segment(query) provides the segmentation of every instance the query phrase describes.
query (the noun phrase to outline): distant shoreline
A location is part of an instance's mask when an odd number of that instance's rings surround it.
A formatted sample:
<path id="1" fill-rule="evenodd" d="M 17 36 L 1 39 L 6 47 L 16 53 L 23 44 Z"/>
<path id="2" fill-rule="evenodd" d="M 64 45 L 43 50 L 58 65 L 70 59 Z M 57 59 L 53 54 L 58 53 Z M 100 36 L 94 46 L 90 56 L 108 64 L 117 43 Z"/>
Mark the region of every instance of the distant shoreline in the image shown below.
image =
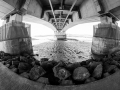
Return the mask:
<path id="1" fill-rule="evenodd" d="M 52 41 L 56 41 L 56 39 L 52 34 L 51 36 L 47 36 L 39 37 L 33 37 L 33 38 L 32 42 L 34 46 L 35 45 L 47 42 Z M 92 37 L 88 37 L 78 36 L 80 37 L 76 36 L 71 36 L 66 38 L 68 39 L 66 40 L 70 40 L 84 42 L 90 42 L 91 44 L 92 40 Z"/>
<path id="2" fill-rule="evenodd" d="M 70 34 L 68 34 L 67 37 L 81 37 L 92 38 L 92 35 L 82 35 L 74 34 L 76 35 Z M 33 36 L 37 38 L 40 37 L 46 37 L 53 36 L 54 38 L 54 35 L 41 35 L 37 36 Z"/>

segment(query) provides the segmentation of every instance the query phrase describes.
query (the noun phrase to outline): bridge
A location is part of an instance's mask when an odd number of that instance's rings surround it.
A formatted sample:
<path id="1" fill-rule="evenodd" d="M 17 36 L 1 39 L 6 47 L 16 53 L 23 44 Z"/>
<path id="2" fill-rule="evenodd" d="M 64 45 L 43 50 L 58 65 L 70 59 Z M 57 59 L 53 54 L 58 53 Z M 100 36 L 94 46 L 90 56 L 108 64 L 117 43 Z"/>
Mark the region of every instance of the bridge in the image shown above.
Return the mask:
<path id="1" fill-rule="evenodd" d="M 28 38 L 30 37 L 30 25 L 27 25 L 22 22 L 25 21 L 37 23 L 46 25 L 46 26 L 51 28 L 55 33 L 55 35 L 57 38 L 58 39 L 65 39 L 66 37 L 66 30 L 67 30 L 75 25 L 84 23 L 100 21 L 102 26 L 98 25 L 98 26 L 102 27 L 106 27 L 106 23 L 108 27 L 106 28 L 110 28 L 109 23 L 118 27 L 117 22 L 120 18 L 120 1 L 118 0 L 0 0 L 0 17 L 3 21 L 4 20 L 3 26 L 2 26 L 0 31 L 1 37 L 1 41 L 11 40 L 12 39 L 24 37 L 24 38 Z M 17 28 L 17 30 L 13 30 L 10 29 L 10 25 L 11 26 L 15 27 L 15 29 Z M 26 27 L 28 32 L 25 36 Z M 18 33 L 15 34 L 16 31 L 22 34 L 18 35 Z M 6 50 L 2 49 L 3 48 L 2 46 L 1 50 L 5 51 Z M 4 46 L 3 42 L 2 44 L 0 43 L 3 47 Z M 21 30 L 19 30 L 20 28 L 18 26 L 22 27 L 21 28 Z M 11 32 L 11 34 L 6 32 Z M 18 24 L 20 25 L 16 25 L 16 23 Z M 14 25 L 13 23 L 11 22 L 14 22 Z M 92 28 L 95 29 L 95 28 L 96 27 Z M 107 29 L 105 28 L 104 28 L 105 30 Z M 31 40 L 29 39 L 29 40 L 27 39 L 29 41 Z M 43 30 L 42 28 L 41 31 Z"/>
<path id="2" fill-rule="evenodd" d="M 120 19 L 120 0 L 0 0 L 0 19 L 4 20 L 3 24 L 0 28 L 0 51 L 4 51 L 5 52 L 5 53 L 0 52 L 3 56 L 6 52 L 8 56 L 9 55 L 15 55 L 11 58 L 14 60 L 10 61 L 7 56 L 8 63 L 14 63 L 18 65 L 22 62 L 21 67 L 18 68 L 22 68 L 23 72 L 27 73 L 28 74 L 29 73 L 34 76 L 34 80 L 38 80 L 39 76 L 45 73 L 45 71 L 38 66 L 37 65 L 37 69 L 34 65 L 41 64 L 37 61 L 33 63 L 31 62 L 34 62 L 30 60 L 34 59 L 30 56 L 25 56 L 27 57 L 26 61 L 18 61 L 19 56 L 20 57 L 21 53 L 28 53 L 33 55 L 33 50 L 31 37 L 30 26 L 29 24 L 22 22 L 25 21 L 32 22 L 45 25 L 53 30 L 57 39 L 60 40 L 66 40 L 66 31 L 70 28 L 78 24 L 86 23 L 91 22 L 95 22 L 99 21 L 101 23 L 99 24 L 94 26 L 93 29 L 94 31 L 92 44 L 91 51 L 95 56 L 100 55 L 107 55 L 112 48 L 113 51 L 118 50 L 120 50 L 120 37 L 120 28 L 117 23 Z M 108 77 L 103 79 L 89 84 L 83 85 L 79 85 L 59 86 L 47 85 L 43 83 L 37 83 L 25 78 L 29 78 L 29 74 L 28 77 L 24 74 L 25 79 L 14 73 L 16 69 L 14 69 L 12 73 L 7 67 L 10 67 L 6 65 L 6 67 L 2 64 L 4 61 L 1 63 L 2 59 L 0 59 L 0 90 L 58 90 L 112 90 L 120 90 L 120 71 L 118 71 L 119 70 L 113 67 L 119 65 L 120 68 L 120 66 L 119 59 L 118 62 L 114 60 L 119 58 L 117 57 L 112 60 L 108 58 L 104 58 L 109 61 L 104 63 L 106 67 L 110 60 L 110 63 L 118 64 L 116 65 L 112 65 L 112 68 L 119 72 L 117 72 L 112 75 L 109 76 L 109 72 L 103 74 L 110 77 Z M 82 67 L 78 72 L 76 70 L 76 73 L 78 73 L 77 77 L 82 71 L 83 76 L 81 77 L 87 77 L 88 81 L 93 80 L 94 82 L 94 78 L 89 78 L 90 76 L 89 72 L 86 67 Z M 95 67 L 94 70 L 98 76 L 96 80 L 102 75 L 102 67 L 101 61 L 100 64 L 96 65 L 96 69 Z M 61 69 L 59 71 L 63 79 L 64 76 L 62 76 L 65 72 L 65 78 L 68 78 L 66 74 L 70 71 L 66 72 L 65 68 L 59 68 Z M 25 71 L 27 70 L 24 71 L 24 67 L 31 66 L 29 65 L 33 65 L 31 72 Z M 59 78 L 59 75 L 57 76 L 57 71 L 55 68 L 54 71 L 56 70 L 55 75 Z M 47 76 L 49 77 L 54 76 L 50 71 L 50 75 Z M 85 63 L 89 63 L 86 61 L 81 63 L 84 65 Z M 53 65 L 51 69 L 51 62 L 50 64 L 50 68 L 52 71 L 53 69 Z M 69 83 L 70 80 L 67 81 L 63 84 Z M 19 59 L 19 60 L 24 59 L 22 60 L 26 59 L 23 57 Z M 53 80 L 57 78 L 52 78 L 51 81 L 55 81 Z M 41 31 L 45 29 L 40 28 Z M 77 64 L 72 64 L 76 67 L 75 65 L 79 65 Z M 74 77 L 79 80 L 80 76 L 79 78 Z M 83 73 L 84 71 L 85 69 L 85 74 Z M 86 76 L 86 72 L 87 74 L 89 76 Z M 92 70 L 94 66 L 95 65 L 93 65 Z M 20 71 L 19 69 L 19 73 L 20 75 Z M 61 83 L 62 79 L 60 79 Z M 116 47 L 118 48 L 113 48 Z M 97 71 L 98 68 L 98 73 Z M 37 77 L 35 76 L 38 75 Z"/>
<path id="3" fill-rule="evenodd" d="M 44 24 L 49 27 L 51 28 L 58 34 L 62 32 L 62 34 L 65 33 L 66 30 L 75 25 L 82 23 L 92 22 L 99 21 L 109 23 L 114 23 L 120 19 L 120 4 L 119 0 L 80 0 L 21 0 L 0 0 L 0 18 L 6 21 L 5 22 L 5 23 L 9 22 L 12 20 L 20 21 L 21 22 L 24 20 L 32 22 Z"/>

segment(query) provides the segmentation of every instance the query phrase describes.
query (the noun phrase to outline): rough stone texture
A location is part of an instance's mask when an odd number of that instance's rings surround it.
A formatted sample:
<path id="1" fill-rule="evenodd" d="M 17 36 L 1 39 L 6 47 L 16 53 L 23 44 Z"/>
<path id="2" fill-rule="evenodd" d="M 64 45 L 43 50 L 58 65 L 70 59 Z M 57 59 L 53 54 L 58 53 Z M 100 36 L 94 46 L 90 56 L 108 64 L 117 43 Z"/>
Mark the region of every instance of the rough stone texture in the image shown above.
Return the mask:
<path id="1" fill-rule="evenodd" d="M 5 28 L 1 28 L 0 32 L 1 34 L 0 40 L 0 44 L 1 48 L 0 46 L 0 51 L 3 51 L 7 53 L 14 54 L 19 54 L 25 52 L 29 53 L 33 53 L 32 44 L 30 36 L 28 35 L 30 31 L 31 30 L 27 30 L 27 28 L 26 28 L 24 23 L 16 21 L 14 21 L 14 20 L 2 26 L 3 27 Z"/>
<path id="2" fill-rule="evenodd" d="M 12 65 L 13 65 L 17 67 L 19 65 L 19 61 L 12 61 Z"/>
<path id="3" fill-rule="evenodd" d="M 105 74 L 104 72 L 104 75 L 102 76 L 107 77 L 110 75 L 107 71 Z"/>
<path id="4" fill-rule="evenodd" d="M 101 62 L 93 61 L 91 62 L 90 62 L 88 66 L 92 68 L 94 68 L 98 65 L 102 63 Z"/>
<path id="5" fill-rule="evenodd" d="M 54 76 L 59 78 L 60 79 L 65 79 L 69 77 L 70 75 L 69 71 L 67 71 L 67 70 L 63 68 L 59 68 L 59 69 L 55 71 L 54 69 Z"/>
<path id="6" fill-rule="evenodd" d="M 114 72 L 115 74 L 116 69 L 117 71 L 117 66 L 113 65 L 109 65 L 108 67 L 107 65 L 106 72 L 113 74 Z"/>
<path id="7" fill-rule="evenodd" d="M 80 62 L 75 62 L 77 63 L 68 63 L 66 66 L 67 69 L 72 72 L 75 70 L 73 69 L 77 69 L 76 68 L 81 66 Z"/>
<path id="8" fill-rule="evenodd" d="M 19 62 L 18 70 L 19 68 L 19 73 L 22 73 L 27 71 L 31 69 L 31 66 L 27 63 L 25 63 L 21 62 L 20 64 Z"/>
<path id="9" fill-rule="evenodd" d="M 0 90 L 119 90 L 120 88 L 120 71 L 106 78 L 96 82 L 90 83 L 85 85 L 65 86 L 58 86 L 46 85 L 41 83 L 37 83 L 21 77 L 12 72 L 3 65 L 0 62 L 0 84 L 1 82 L 0 86 Z"/>
<path id="10" fill-rule="evenodd" d="M 29 73 L 25 72 L 19 75 L 21 75 L 21 76 L 29 79 Z"/>
<path id="11" fill-rule="evenodd" d="M 10 64 L 6 64 L 5 66 L 9 68 L 10 66 Z"/>
<path id="12" fill-rule="evenodd" d="M 97 80 L 93 77 L 89 77 L 91 78 L 86 79 L 85 83 L 89 83 L 94 81 Z"/>
<path id="13" fill-rule="evenodd" d="M 102 79 L 119 71 L 120 69 L 120 63 L 118 59 L 119 58 L 120 60 L 119 54 L 117 54 L 117 59 L 116 56 L 107 56 L 101 59 L 89 59 L 85 61 L 73 63 L 67 63 L 61 60 L 60 62 L 54 61 L 56 60 L 50 61 L 46 60 L 40 61 L 36 60 L 33 56 L 35 55 L 30 55 L 26 53 L 22 53 L 21 55 L 17 55 L 13 56 L 3 52 L 0 52 L 0 62 L 2 63 L 12 71 L 26 78 L 37 81 L 41 76 L 44 78 L 48 78 L 49 84 L 52 85 L 60 85 L 61 83 L 61 81 L 65 81 L 66 83 L 68 82 L 64 80 L 70 80 L 76 85 L 84 84 L 90 82 L 97 81 L 98 79 Z M 80 67 L 84 68 L 84 69 L 76 71 L 76 77 L 79 78 L 79 75 L 80 71 L 84 70 L 82 73 L 83 73 L 83 77 L 81 78 L 85 78 L 84 80 L 75 80 L 73 76 L 74 75 L 74 71 L 79 68 Z M 85 77 L 85 69 L 89 72 L 90 77 L 86 78 Z M 40 74 L 43 73 L 44 73 L 44 75 Z M 41 69 L 39 68 L 37 67 L 41 67 Z"/>
<path id="14" fill-rule="evenodd" d="M 39 66 L 34 66 L 30 71 L 30 79 L 32 80 L 36 80 L 41 76 L 45 74 L 45 72 L 43 68 Z"/>
<path id="15" fill-rule="evenodd" d="M 53 68 L 54 76 L 60 79 L 60 80 L 64 80 L 70 76 L 71 75 L 69 71 L 62 67 L 62 64 L 64 67 L 64 64 L 59 63 L 58 65 Z"/>
<path id="16" fill-rule="evenodd" d="M 99 79 L 101 82 L 102 78 L 104 80 L 106 76 L 107 78 L 113 74 L 114 74 L 120 71 L 120 61 L 119 62 L 118 58 L 120 59 L 120 57 L 118 53 L 117 55 L 117 59 L 116 57 L 115 59 L 116 55 L 114 54 L 110 56 L 109 55 L 104 57 L 105 58 L 99 59 L 89 59 L 85 61 L 73 63 L 69 63 L 62 61 L 56 62 L 56 60 L 50 61 L 46 60 L 40 61 L 36 60 L 33 56 L 35 55 L 30 55 L 26 53 L 23 53 L 19 55 L 9 55 L 3 52 L 0 52 L 0 62 L 2 62 L 6 67 L 8 64 L 10 65 L 9 68 L 10 69 L 14 72 L 24 77 L 29 79 L 41 83 L 39 82 L 45 83 L 49 82 L 49 85 L 55 85 L 59 86 L 63 84 L 64 85 L 66 86 L 68 82 L 68 85 L 72 83 L 70 83 L 71 81 L 73 82 L 72 85 L 80 85 L 88 83 L 95 82 L 93 81 L 99 82 Z M 23 72 L 18 72 L 21 71 Z M 70 75 L 71 73 L 71 77 Z M 79 68 L 81 69 L 78 69 Z M 45 74 L 42 74 L 43 73 Z M 73 77 L 74 76 L 76 77 Z"/>
<path id="17" fill-rule="evenodd" d="M 40 64 L 45 70 L 49 72 L 50 71 L 52 70 L 55 65 L 57 65 L 57 62 L 53 61 L 46 61 L 44 62 L 40 62 Z"/>
<path id="18" fill-rule="evenodd" d="M 68 85 L 66 86 L 70 85 L 74 85 L 73 84 L 72 80 L 64 80 L 62 81 L 61 81 L 60 85 Z"/>
<path id="19" fill-rule="evenodd" d="M 47 84 L 48 86 L 49 82 L 48 78 L 42 77 L 41 77 L 36 81 L 40 83 Z"/>
<path id="20" fill-rule="evenodd" d="M 99 55 L 107 55 L 109 53 L 110 49 L 115 48 L 113 47 L 118 47 L 120 44 L 119 40 L 120 42 L 120 34 L 119 36 L 120 32 L 120 27 L 119 29 L 118 25 L 111 23 L 110 24 L 108 23 L 104 24 L 106 23 L 101 23 L 100 25 L 99 23 L 97 27 L 94 27 L 94 32 L 92 45 L 91 49 L 92 53 Z"/>
<path id="21" fill-rule="evenodd" d="M 98 66 L 94 69 L 93 73 L 93 77 L 97 79 L 100 79 L 101 78 L 103 69 L 102 64 L 101 64 L 97 65 Z"/>
<path id="22" fill-rule="evenodd" d="M 90 73 L 93 73 L 94 70 L 97 66 L 98 65 L 102 63 L 103 62 L 91 61 L 88 65 L 88 69 Z"/>
<path id="23" fill-rule="evenodd" d="M 73 85 L 80 85 L 88 83 L 95 82 L 93 81 L 99 82 L 100 79 L 100 81 L 103 79 L 110 77 L 111 75 L 116 73 L 120 71 L 119 63 L 120 63 L 118 59 L 113 59 L 113 58 L 117 56 L 114 56 L 112 55 L 111 57 L 107 56 L 102 59 L 97 59 L 99 60 L 93 59 L 89 59 L 85 61 L 73 63 L 67 63 L 63 61 L 57 62 L 53 60 L 54 61 L 37 61 L 34 57 L 33 59 L 33 55 L 31 55 L 24 53 L 20 55 L 15 56 L 6 54 L 7 53 L 0 52 L 0 58 L 2 63 L 6 66 L 9 64 L 10 65 L 9 68 L 12 71 L 20 75 L 25 78 L 35 81 L 39 83 L 43 83 L 51 85 L 55 85 L 59 86 L 63 85 L 68 86 L 72 84 Z M 20 74 L 19 70 L 23 71 Z M 8 56 L 12 56 L 11 57 L 8 58 Z M 119 55 L 117 55 L 118 58 Z M 70 75 L 71 73 L 71 77 Z M 76 77 L 73 77 L 74 76 Z"/>
<path id="24" fill-rule="evenodd" d="M 14 72 L 17 73 L 18 69 L 16 68 L 13 68 L 10 70 Z"/>
<path id="25" fill-rule="evenodd" d="M 88 70 L 84 67 L 79 67 L 75 69 L 73 73 L 73 79 L 77 81 L 83 81 L 87 79 L 88 77 L 89 79 L 90 74 Z"/>

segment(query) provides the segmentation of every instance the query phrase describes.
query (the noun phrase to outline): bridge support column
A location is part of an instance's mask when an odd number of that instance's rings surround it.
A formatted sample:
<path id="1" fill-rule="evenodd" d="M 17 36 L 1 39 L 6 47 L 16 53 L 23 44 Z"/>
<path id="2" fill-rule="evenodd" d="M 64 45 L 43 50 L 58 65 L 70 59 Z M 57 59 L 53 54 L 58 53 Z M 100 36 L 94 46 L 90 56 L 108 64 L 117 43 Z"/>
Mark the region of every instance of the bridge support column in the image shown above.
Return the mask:
<path id="1" fill-rule="evenodd" d="M 12 16 L 10 16 L 9 20 L 6 20 L 6 21 L 2 27 L 0 27 L 0 51 L 4 51 L 6 53 L 13 54 L 15 54 L 13 55 L 22 53 L 26 52 L 31 54 L 33 53 L 32 46 L 30 31 L 30 25 L 27 24 L 27 25 L 24 23 L 22 23 L 22 16 L 17 14 L 16 14 Z"/>
<path id="2" fill-rule="evenodd" d="M 55 32 L 55 36 L 57 39 L 58 40 L 66 40 L 66 36 L 67 37 L 65 32 Z"/>
<path id="3" fill-rule="evenodd" d="M 105 17 L 101 17 L 101 23 L 97 25 L 94 26 L 94 31 L 92 45 L 91 50 L 92 54 L 98 56 L 96 55 L 101 56 L 99 55 L 103 56 L 108 54 L 110 49 L 111 49 L 118 46 L 119 44 L 120 46 L 120 29 L 116 23 L 113 23 L 113 22 L 112 18 L 110 18 L 106 16 Z"/>

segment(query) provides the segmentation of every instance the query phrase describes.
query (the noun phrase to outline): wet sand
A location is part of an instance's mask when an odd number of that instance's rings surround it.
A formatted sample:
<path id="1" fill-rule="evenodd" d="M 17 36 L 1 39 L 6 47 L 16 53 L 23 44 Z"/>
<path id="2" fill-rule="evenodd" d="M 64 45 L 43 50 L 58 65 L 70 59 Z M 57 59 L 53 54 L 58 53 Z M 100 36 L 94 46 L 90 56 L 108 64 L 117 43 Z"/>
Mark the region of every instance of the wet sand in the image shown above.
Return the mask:
<path id="1" fill-rule="evenodd" d="M 78 62 L 86 60 L 90 58 L 91 47 L 91 43 L 89 42 L 84 42 L 72 40 L 63 41 L 59 40 L 60 41 L 52 41 L 44 43 L 34 46 L 34 50 L 36 49 L 38 50 L 39 58 L 40 61 L 40 58 L 49 58 L 49 60 L 55 60 L 59 61 L 62 60 L 68 62 L 73 62 L 71 63 L 76 62 Z"/>

